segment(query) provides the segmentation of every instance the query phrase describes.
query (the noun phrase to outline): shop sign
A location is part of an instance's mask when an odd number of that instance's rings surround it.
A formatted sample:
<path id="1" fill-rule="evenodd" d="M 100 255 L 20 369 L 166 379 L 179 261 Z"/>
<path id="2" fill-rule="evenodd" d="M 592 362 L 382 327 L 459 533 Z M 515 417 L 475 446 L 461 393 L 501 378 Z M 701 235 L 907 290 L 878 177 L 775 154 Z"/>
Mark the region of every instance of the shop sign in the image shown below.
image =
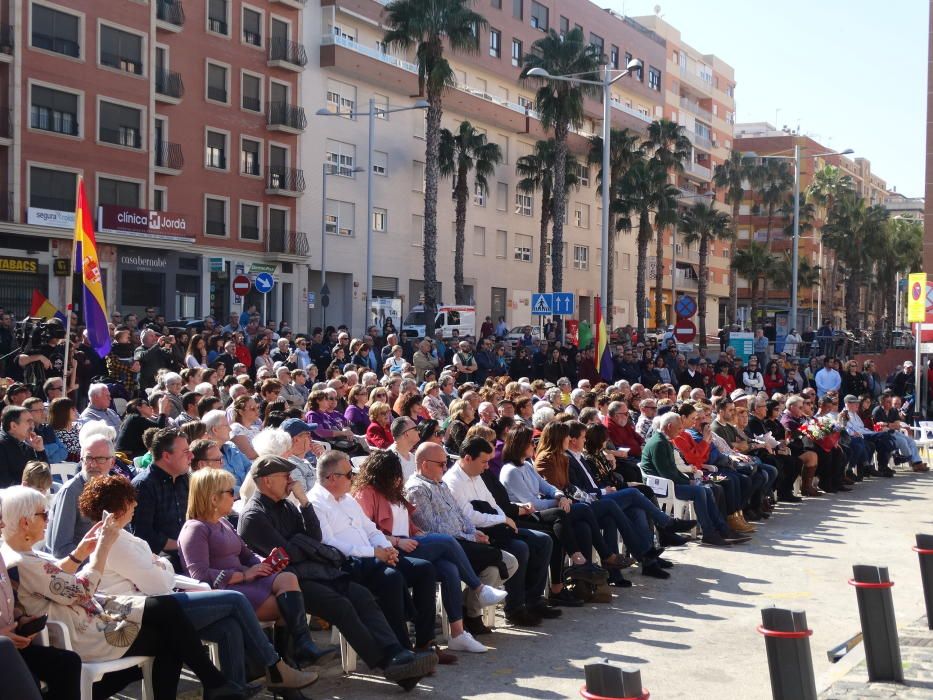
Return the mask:
<path id="1" fill-rule="evenodd" d="M 225 268 L 225 259 L 221 257 L 209 257 L 209 268 L 210 272 L 223 272 Z"/>
<path id="2" fill-rule="evenodd" d="M 55 258 L 53 267 L 55 276 L 68 276 L 70 271 L 70 259 L 60 258 Z"/>
<path id="3" fill-rule="evenodd" d="M 74 211 L 62 211 L 31 207 L 27 208 L 27 224 L 44 226 L 58 228 L 73 229 L 75 224 L 75 216 Z"/>
<path id="4" fill-rule="evenodd" d="M 182 238 L 193 240 L 193 236 L 189 235 L 189 225 L 185 216 L 180 214 L 148 210 L 112 205 L 101 205 L 98 210 L 98 227 L 99 231 L 138 234 L 154 237 L 177 239 Z"/>
<path id="5" fill-rule="evenodd" d="M 119 253 L 118 260 L 122 269 L 133 269 L 159 272 L 167 270 L 169 263 L 168 257 L 152 251 L 144 250 L 128 250 Z"/>
<path id="6" fill-rule="evenodd" d="M 0 257 L 0 272 L 38 274 L 38 264 L 36 260 L 26 258 L 10 257 Z"/>
<path id="7" fill-rule="evenodd" d="M 254 262 L 250 264 L 249 271 L 250 276 L 262 273 L 274 274 L 277 268 L 277 264 L 273 263 L 266 263 Z"/>

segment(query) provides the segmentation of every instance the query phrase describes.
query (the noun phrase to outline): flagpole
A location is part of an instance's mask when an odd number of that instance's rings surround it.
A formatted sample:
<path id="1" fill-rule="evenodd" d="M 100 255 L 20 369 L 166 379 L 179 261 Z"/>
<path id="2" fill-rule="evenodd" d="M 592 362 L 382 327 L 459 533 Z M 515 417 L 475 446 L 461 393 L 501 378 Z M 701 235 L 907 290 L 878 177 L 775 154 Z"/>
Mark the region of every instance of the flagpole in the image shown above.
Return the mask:
<path id="1" fill-rule="evenodd" d="M 73 309 L 73 280 L 74 272 L 77 262 L 77 204 L 83 176 L 79 175 L 76 179 L 76 191 L 75 195 L 76 209 L 76 229 L 73 233 L 71 257 L 71 263 L 67 280 L 66 295 L 66 327 L 63 372 L 63 395 L 67 396 L 69 387 L 68 380 L 70 361 L 71 330 Z"/>

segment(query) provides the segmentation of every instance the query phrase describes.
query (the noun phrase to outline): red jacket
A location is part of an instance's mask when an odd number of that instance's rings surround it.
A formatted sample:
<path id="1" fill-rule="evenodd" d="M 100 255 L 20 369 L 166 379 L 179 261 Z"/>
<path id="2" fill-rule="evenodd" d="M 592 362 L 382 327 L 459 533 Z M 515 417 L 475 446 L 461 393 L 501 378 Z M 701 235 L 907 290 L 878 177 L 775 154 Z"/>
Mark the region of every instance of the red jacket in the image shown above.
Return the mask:
<path id="1" fill-rule="evenodd" d="M 394 443 L 394 439 L 392 435 L 389 427 L 384 427 L 376 421 L 372 421 L 367 428 L 365 435 L 367 441 L 370 445 L 379 449 L 388 449 Z"/>
<path id="2" fill-rule="evenodd" d="M 675 446 L 681 453 L 685 461 L 693 467 L 700 469 L 707 464 L 711 449 L 711 444 L 701 440 L 698 443 L 688 431 L 684 430 L 674 438 L 673 442 Z"/>
<path id="3" fill-rule="evenodd" d="M 386 536 L 392 535 L 394 518 L 390 502 L 385 496 L 378 492 L 371 486 L 366 486 L 354 495 L 362 510 Z M 409 536 L 424 534 L 413 524 L 412 515 L 416 508 L 406 501 L 406 507 L 409 514 Z"/>
<path id="4" fill-rule="evenodd" d="M 644 440 L 636 431 L 630 418 L 623 428 L 616 423 L 610 418 L 606 417 L 604 424 L 608 429 L 610 441 L 617 447 L 625 447 L 630 449 L 629 456 L 637 459 L 641 456 Z"/>
<path id="5" fill-rule="evenodd" d="M 720 372 L 714 375 L 714 382 L 723 388 L 726 396 L 729 396 L 737 387 L 735 378 L 731 374 L 723 375 Z"/>

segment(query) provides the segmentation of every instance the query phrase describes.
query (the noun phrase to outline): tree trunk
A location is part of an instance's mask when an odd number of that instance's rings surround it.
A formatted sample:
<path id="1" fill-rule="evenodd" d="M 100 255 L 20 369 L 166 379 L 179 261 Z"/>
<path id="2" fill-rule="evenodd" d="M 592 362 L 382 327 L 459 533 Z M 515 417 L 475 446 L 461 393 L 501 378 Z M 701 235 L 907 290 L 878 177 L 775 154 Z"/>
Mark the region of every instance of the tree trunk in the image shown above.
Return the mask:
<path id="1" fill-rule="evenodd" d="M 538 293 L 545 293 L 547 286 L 546 263 L 548 236 L 548 229 L 551 217 L 552 205 L 550 193 L 542 190 L 540 230 L 538 274 Z"/>
<path id="2" fill-rule="evenodd" d="M 553 214 L 551 255 L 552 275 L 552 292 L 563 292 L 563 241 L 564 215 L 566 207 L 566 164 L 568 149 L 567 142 L 568 128 L 567 124 L 559 124 L 554 127 L 555 151 L 555 164 L 553 178 L 552 206 Z"/>
<path id="3" fill-rule="evenodd" d="M 699 319 L 698 327 L 699 341 L 699 346 L 701 350 L 706 349 L 707 345 L 706 334 L 707 328 L 706 323 L 708 278 L 708 260 L 709 236 L 701 231 L 699 242 L 699 265 L 698 298 L 697 304 Z"/>
<path id="4" fill-rule="evenodd" d="M 727 319 L 729 324 L 735 324 L 737 321 L 737 272 L 730 264 L 729 271 L 729 299 Z M 738 228 L 738 220 L 740 208 L 740 202 L 734 202 L 732 209 L 732 238 L 730 244 L 730 250 L 729 254 L 730 260 L 734 260 L 737 252 Z"/>
<path id="5" fill-rule="evenodd" d="M 663 315 L 663 288 L 664 266 L 663 262 L 664 246 L 664 227 L 659 225 L 656 220 L 655 224 L 656 230 L 656 272 L 654 297 L 655 303 L 655 311 L 654 318 L 656 331 L 661 332 L 665 325 Z"/>
<path id="6" fill-rule="evenodd" d="M 833 260 L 830 269 L 830 282 L 827 290 L 828 294 L 828 314 L 824 312 L 824 316 L 831 319 L 834 319 L 834 311 L 837 276 L 837 269 L 838 261 L 835 251 L 831 251 Z M 818 319 L 816 324 L 818 328 L 822 323 L 823 319 Z"/>
<path id="7" fill-rule="evenodd" d="M 853 330 L 858 327 L 858 314 L 860 305 L 859 300 L 860 283 L 859 282 L 860 274 L 854 267 L 849 273 L 845 288 L 845 313 L 846 325 L 848 330 Z"/>
<path id="8" fill-rule="evenodd" d="M 759 291 L 759 279 L 756 274 L 750 282 L 751 303 L 749 323 L 749 329 L 753 330 L 759 308 L 759 299 L 758 295 Z"/>
<path id="9" fill-rule="evenodd" d="M 466 214 L 467 201 L 469 192 L 466 167 L 461 164 L 458 169 L 455 191 L 456 202 L 455 209 L 455 242 L 454 277 L 455 303 L 459 305 L 467 303 L 464 285 L 464 257 Z"/>
<path id="10" fill-rule="evenodd" d="M 438 157 L 442 114 L 442 93 L 428 88 L 428 106 L 426 117 L 425 186 L 423 260 L 424 292 L 424 307 L 426 322 L 426 335 L 433 338 L 437 301 L 437 206 L 439 174 L 439 161 Z"/>
<path id="11" fill-rule="evenodd" d="M 647 313 L 645 306 L 646 292 L 647 253 L 651 232 L 647 211 L 642 211 L 639 216 L 638 247 L 638 255 L 636 289 L 636 314 L 639 339 L 644 339 Z"/>
<path id="12" fill-rule="evenodd" d="M 607 329 L 611 331 L 613 318 L 614 278 L 614 274 L 615 270 L 614 265 L 616 241 L 617 232 L 610 228 L 608 238 L 608 255 L 604 253 L 604 258 L 600 263 L 608 266 L 606 271 L 607 283 L 607 299 L 603 299 L 604 317 Z M 612 217 L 610 217 L 610 227 L 612 226 Z"/>

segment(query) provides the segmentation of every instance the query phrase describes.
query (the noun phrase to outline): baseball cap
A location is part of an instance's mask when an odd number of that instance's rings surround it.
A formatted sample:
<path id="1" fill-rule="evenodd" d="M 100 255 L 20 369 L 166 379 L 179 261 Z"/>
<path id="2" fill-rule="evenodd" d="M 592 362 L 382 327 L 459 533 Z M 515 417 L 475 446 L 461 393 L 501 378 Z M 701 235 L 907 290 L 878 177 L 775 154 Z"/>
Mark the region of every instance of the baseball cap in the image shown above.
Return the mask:
<path id="1" fill-rule="evenodd" d="M 266 455 L 258 458 L 253 462 L 250 473 L 253 479 L 278 473 L 290 473 L 296 466 L 281 457 L 270 455 Z"/>
<path id="2" fill-rule="evenodd" d="M 317 429 L 317 424 L 305 422 L 299 418 L 288 418 L 281 424 L 280 428 L 286 432 L 292 437 L 296 437 L 304 432 L 311 432 Z"/>

